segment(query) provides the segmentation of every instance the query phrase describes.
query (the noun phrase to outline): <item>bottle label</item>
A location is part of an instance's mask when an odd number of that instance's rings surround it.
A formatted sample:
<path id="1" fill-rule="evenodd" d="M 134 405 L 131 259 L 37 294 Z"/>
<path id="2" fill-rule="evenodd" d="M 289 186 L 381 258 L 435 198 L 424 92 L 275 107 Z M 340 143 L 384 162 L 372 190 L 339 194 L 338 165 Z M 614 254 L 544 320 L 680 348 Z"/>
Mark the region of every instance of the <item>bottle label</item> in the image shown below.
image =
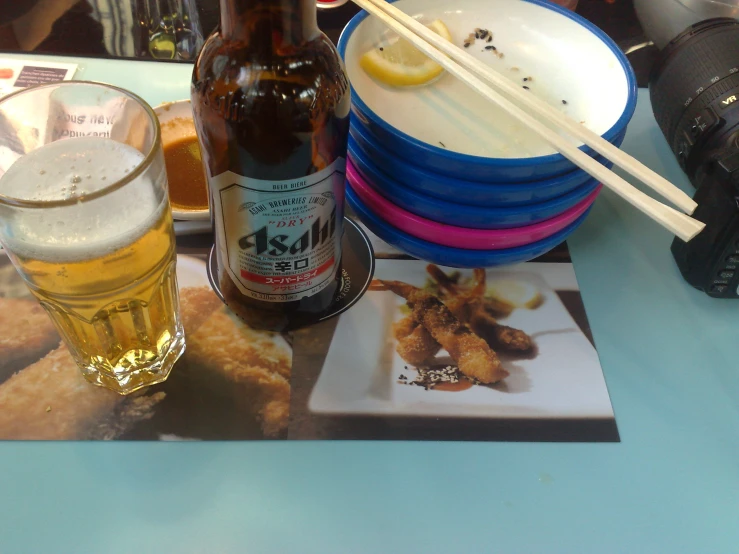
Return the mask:
<path id="1" fill-rule="evenodd" d="M 226 270 L 236 285 L 245 296 L 262 301 L 283 302 L 293 301 L 316 294 L 331 284 L 335 277 L 339 262 L 343 225 L 345 158 L 341 157 L 322 170 L 309 176 L 283 181 L 272 181 L 249 178 L 227 171 L 209 179 L 212 194 L 217 246 L 220 252 L 219 260 L 227 260 Z"/>

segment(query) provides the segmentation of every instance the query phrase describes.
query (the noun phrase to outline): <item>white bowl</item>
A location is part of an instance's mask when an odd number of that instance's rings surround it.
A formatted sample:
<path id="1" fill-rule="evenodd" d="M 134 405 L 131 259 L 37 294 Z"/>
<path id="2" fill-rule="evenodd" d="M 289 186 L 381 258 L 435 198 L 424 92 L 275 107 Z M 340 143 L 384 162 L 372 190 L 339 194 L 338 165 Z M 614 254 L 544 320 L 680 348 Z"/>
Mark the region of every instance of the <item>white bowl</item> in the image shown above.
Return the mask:
<path id="1" fill-rule="evenodd" d="M 376 138 L 407 159 L 454 177 L 488 181 L 538 179 L 574 169 L 573 165 L 542 140 L 507 113 L 479 95 L 453 76 L 446 74 L 430 85 L 413 88 L 396 88 L 382 85 L 370 77 L 359 65 L 360 56 L 387 38 L 388 30 L 375 18 L 360 13 L 344 29 L 339 44 L 353 92 L 353 112 L 357 124 L 365 126 Z M 538 0 L 398 0 L 394 5 L 412 16 L 426 20 L 441 19 L 449 29 L 455 44 L 461 47 L 466 37 L 477 28 L 490 29 L 494 38 L 491 44 L 477 39 L 466 51 L 556 107 L 610 141 L 622 134 L 634 111 L 636 100 L 636 86 L 633 73 L 624 55 L 604 33 L 579 16 L 556 5 Z M 498 50 L 484 50 L 493 44 Z"/>
<path id="2" fill-rule="evenodd" d="M 160 122 L 160 126 L 162 130 L 162 141 L 163 145 L 170 141 L 179 139 L 187 136 L 191 136 L 195 134 L 194 124 L 190 124 L 192 121 L 192 110 L 190 100 L 181 100 L 173 102 L 167 102 L 157 106 L 154 110 Z M 172 207 L 173 218 L 177 220 L 210 220 L 209 209 L 199 210 L 183 210 Z M 178 120 L 183 121 L 189 120 L 189 123 L 179 124 Z"/>

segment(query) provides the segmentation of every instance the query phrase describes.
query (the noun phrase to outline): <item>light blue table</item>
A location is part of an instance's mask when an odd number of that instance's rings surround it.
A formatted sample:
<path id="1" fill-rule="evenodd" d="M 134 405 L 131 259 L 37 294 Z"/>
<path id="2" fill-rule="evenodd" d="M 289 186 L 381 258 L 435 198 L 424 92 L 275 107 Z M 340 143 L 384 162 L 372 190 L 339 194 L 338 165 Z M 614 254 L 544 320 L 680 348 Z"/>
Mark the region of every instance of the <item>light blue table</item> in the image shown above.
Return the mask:
<path id="1" fill-rule="evenodd" d="M 396 443 L 366 442 L 96 443 L 0 443 L 0 552 L 59 553 L 145 552 L 348 553 L 556 552 L 569 553 L 739 553 L 739 303 L 713 300 L 690 288 L 679 276 L 669 253 L 670 235 L 606 191 L 569 244 L 616 414 L 621 444 Z M 190 69 L 186 66 L 83 59 L 78 78 L 110 82 L 138 92 L 152 104 L 187 97 Z M 643 90 L 623 148 L 686 189 L 690 188 L 652 119 L 648 96 Z"/>

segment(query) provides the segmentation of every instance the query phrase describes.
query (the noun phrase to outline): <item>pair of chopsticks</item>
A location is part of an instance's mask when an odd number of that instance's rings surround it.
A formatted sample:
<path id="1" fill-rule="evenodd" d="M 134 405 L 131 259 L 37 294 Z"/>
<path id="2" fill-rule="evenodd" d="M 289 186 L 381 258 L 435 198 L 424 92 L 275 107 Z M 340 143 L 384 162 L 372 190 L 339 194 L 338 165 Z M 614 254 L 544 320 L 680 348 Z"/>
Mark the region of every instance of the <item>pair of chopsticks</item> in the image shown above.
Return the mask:
<path id="1" fill-rule="evenodd" d="M 384 0 L 352 0 L 360 7 L 377 18 L 401 37 L 409 41 L 419 50 L 484 97 L 501 107 L 533 131 L 564 156 L 638 209 L 686 242 L 701 232 L 706 225 L 685 214 L 692 214 L 697 205 L 687 194 L 637 160 L 622 151 L 583 125 L 573 120 L 547 103 L 524 91 L 516 84 L 460 48 L 445 40 L 422 24 Z M 683 213 L 654 199 L 636 188 L 525 111 L 522 107 L 579 140 L 650 187 L 683 211 Z M 481 79 L 493 85 L 496 91 Z"/>

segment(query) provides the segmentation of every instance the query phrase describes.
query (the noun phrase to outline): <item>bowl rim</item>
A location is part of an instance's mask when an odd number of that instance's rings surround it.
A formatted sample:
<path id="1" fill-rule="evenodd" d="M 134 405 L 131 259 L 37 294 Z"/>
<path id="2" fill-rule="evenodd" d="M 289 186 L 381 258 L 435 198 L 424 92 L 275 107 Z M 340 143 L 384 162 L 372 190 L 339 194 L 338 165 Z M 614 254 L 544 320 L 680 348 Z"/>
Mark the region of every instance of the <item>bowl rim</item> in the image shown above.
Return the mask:
<path id="1" fill-rule="evenodd" d="M 436 156 L 457 163 L 503 167 L 518 167 L 523 163 L 529 166 L 543 166 L 567 161 L 565 157 L 559 153 L 544 156 L 517 158 L 494 158 L 456 153 L 430 144 L 413 137 L 387 123 L 370 109 L 356 91 L 350 81 L 350 85 L 353 107 L 363 116 L 413 149 L 421 150 L 427 155 Z M 600 136 L 610 142 L 630 121 L 635 111 L 637 100 L 637 84 L 635 74 L 626 56 L 614 41 L 604 32 L 591 22 L 568 9 L 544 0 L 520 0 L 558 13 L 574 21 L 587 29 L 607 46 L 618 60 L 627 80 L 627 95 L 626 104 L 621 115 L 611 128 Z M 345 64 L 345 55 L 349 39 L 360 23 L 371 14 L 361 11 L 346 24 L 340 35 L 337 47 L 341 59 Z M 582 145 L 578 148 L 591 156 L 594 151 L 586 145 Z M 388 0 L 393 3 L 398 0 Z"/>
<path id="2" fill-rule="evenodd" d="M 470 250 L 494 250 L 521 246 L 542 240 L 554 234 L 573 222 L 593 204 L 602 189 L 601 184 L 584 199 L 556 216 L 536 223 L 519 227 L 500 229 L 474 229 L 450 225 L 433 221 L 408 211 L 394 204 L 372 188 L 357 171 L 349 160 L 346 175 L 347 185 L 364 204 L 371 211 L 380 219 L 406 233 L 422 240 L 445 246 Z M 492 246 L 490 242 L 498 242 L 499 246 Z M 374 209 L 373 204 L 382 210 Z"/>
<path id="3" fill-rule="evenodd" d="M 451 186 L 474 190 L 476 192 L 486 192 L 486 189 L 492 189 L 500 193 L 514 193 L 539 191 L 566 186 L 573 180 L 577 179 L 575 173 L 584 172 L 581 168 L 576 168 L 569 172 L 534 180 L 516 182 L 512 181 L 485 181 L 469 180 L 438 174 L 426 167 L 414 164 L 412 161 L 404 162 L 400 156 L 394 152 L 388 151 L 386 147 L 378 143 L 374 137 L 370 136 L 364 126 L 351 124 L 350 129 L 350 138 L 363 152 L 369 158 L 371 157 L 362 144 L 354 135 L 359 135 L 362 141 L 372 143 L 373 147 L 382 152 L 395 165 L 403 164 L 407 172 L 416 177 L 420 176 L 426 179 L 443 180 Z M 604 158 L 599 156 L 595 158 L 600 163 L 609 162 Z M 581 185 L 593 178 L 588 175 L 587 178 L 583 178 Z M 402 185 L 404 183 L 395 177 Z"/>
<path id="4" fill-rule="evenodd" d="M 583 197 L 576 201 L 581 201 L 601 184 L 596 179 L 591 177 L 583 184 L 561 195 L 543 201 L 519 205 L 503 206 L 488 206 L 459 204 L 428 195 L 422 193 L 398 182 L 394 177 L 384 174 L 362 151 L 355 148 L 356 143 L 351 138 L 348 143 L 347 156 L 347 163 L 351 162 L 353 166 L 361 176 L 363 167 L 358 167 L 357 160 L 360 165 L 380 174 L 393 190 L 399 190 L 406 196 L 422 199 L 428 204 L 434 206 L 438 209 L 448 208 L 473 214 L 480 217 L 487 216 L 504 217 L 508 216 L 517 217 L 556 210 L 560 213 L 572 206 L 572 198 Z M 370 179 L 365 179 L 371 187 L 374 183 Z M 585 189 L 590 189 L 584 194 Z"/>
<path id="5" fill-rule="evenodd" d="M 466 258 L 461 264 L 457 263 L 457 267 L 489 267 L 497 265 L 508 265 L 521 262 L 525 257 L 529 260 L 546 252 L 565 241 L 571 233 L 579 227 L 588 215 L 592 207 L 588 208 L 583 214 L 561 230 L 543 239 L 522 246 L 500 249 L 478 250 L 462 249 L 436 244 L 413 236 L 394 227 L 377 216 L 360 200 L 352 189 L 347 189 L 346 194 L 347 202 L 357 215 L 360 221 L 381 239 L 411 255 L 420 259 L 425 259 L 417 254 L 410 253 L 394 239 L 432 253 L 433 256 L 443 255 Z M 389 240 L 380 234 L 393 236 Z M 379 234 L 373 227 L 379 228 Z M 369 223 L 363 219 L 368 218 Z M 447 263 L 442 265 L 451 265 Z"/>

